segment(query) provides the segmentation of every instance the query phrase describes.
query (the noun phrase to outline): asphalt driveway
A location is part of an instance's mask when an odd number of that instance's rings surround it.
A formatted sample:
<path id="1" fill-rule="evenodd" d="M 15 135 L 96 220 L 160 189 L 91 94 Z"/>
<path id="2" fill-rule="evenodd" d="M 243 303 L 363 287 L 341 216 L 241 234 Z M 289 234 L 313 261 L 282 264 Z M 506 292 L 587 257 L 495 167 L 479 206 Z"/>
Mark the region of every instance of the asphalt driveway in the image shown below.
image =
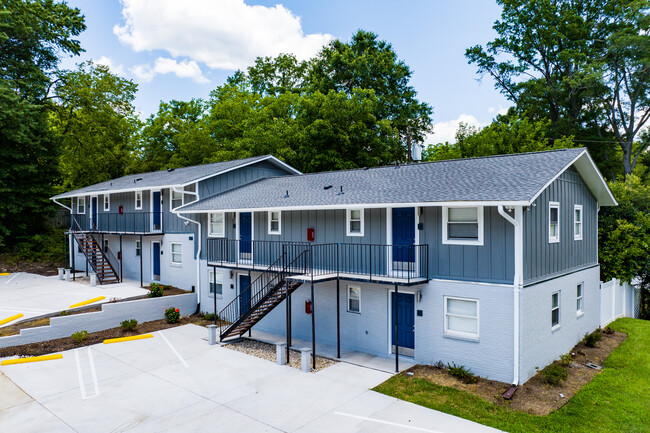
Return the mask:
<path id="1" fill-rule="evenodd" d="M 0 424 L 2 431 L 95 432 L 118 432 L 127 431 L 150 432 L 180 431 L 193 432 L 209 431 L 242 432 L 490 432 L 495 430 L 458 418 L 395 399 L 369 390 L 389 377 L 389 373 L 342 362 L 315 373 L 307 373 L 222 347 L 207 345 L 207 330 L 201 326 L 187 325 L 154 333 L 154 338 L 107 345 L 96 345 L 65 352 L 62 359 L 0 367 Z"/>

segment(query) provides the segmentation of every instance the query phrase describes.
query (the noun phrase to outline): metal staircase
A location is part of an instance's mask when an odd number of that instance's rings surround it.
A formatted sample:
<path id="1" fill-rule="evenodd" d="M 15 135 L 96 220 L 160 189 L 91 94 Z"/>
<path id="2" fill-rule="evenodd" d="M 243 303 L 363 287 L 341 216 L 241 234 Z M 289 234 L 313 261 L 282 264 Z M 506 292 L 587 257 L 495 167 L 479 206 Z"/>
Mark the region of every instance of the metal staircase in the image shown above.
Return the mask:
<path id="1" fill-rule="evenodd" d="M 220 341 L 233 337 L 239 337 L 249 330 L 293 292 L 302 285 L 301 281 L 286 280 L 290 275 L 304 275 L 308 268 L 308 250 L 303 250 L 288 262 L 286 252 L 272 264 L 219 313 L 220 329 Z"/>
<path id="2" fill-rule="evenodd" d="M 107 254 L 103 250 L 100 244 L 91 234 L 78 231 L 73 231 L 73 235 L 80 247 L 88 263 L 96 274 L 99 284 L 109 284 L 119 282 L 119 277 L 114 267 L 111 263 Z"/>

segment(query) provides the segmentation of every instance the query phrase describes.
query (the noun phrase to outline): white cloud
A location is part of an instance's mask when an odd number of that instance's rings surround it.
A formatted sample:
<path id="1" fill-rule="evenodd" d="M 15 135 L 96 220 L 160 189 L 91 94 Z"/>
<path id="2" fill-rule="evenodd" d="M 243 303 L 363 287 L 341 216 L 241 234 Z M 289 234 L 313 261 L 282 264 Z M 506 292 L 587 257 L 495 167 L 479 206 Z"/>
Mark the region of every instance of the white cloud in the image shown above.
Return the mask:
<path id="1" fill-rule="evenodd" d="M 242 69 L 251 65 L 257 56 L 273 56 L 283 53 L 292 53 L 299 59 L 307 59 L 316 54 L 322 46 L 333 38 L 328 34 L 304 34 L 299 17 L 281 5 L 270 7 L 258 5 L 246 5 L 243 0 L 122 0 L 124 25 L 115 25 L 114 32 L 120 41 L 136 51 L 164 50 L 174 58 L 185 57 L 214 69 Z"/>
<path id="2" fill-rule="evenodd" d="M 463 113 L 456 119 L 443 122 L 434 123 L 434 129 L 433 133 L 427 136 L 424 142 L 425 145 L 432 144 L 443 143 L 447 140 L 450 144 L 456 142 L 455 137 L 459 124 L 462 122 L 475 127 L 482 127 L 486 125 L 480 122 L 472 115 Z"/>
<path id="3" fill-rule="evenodd" d="M 499 107 L 489 107 L 487 111 L 488 111 L 489 114 L 503 115 L 507 114 L 508 110 L 508 108 L 504 108 L 500 103 L 498 106 Z"/>
<path id="4" fill-rule="evenodd" d="M 119 75 L 123 75 L 124 73 L 124 68 L 122 64 L 118 65 L 114 64 L 112 60 L 109 57 L 103 56 L 93 61 L 96 64 L 104 65 L 108 67 L 113 74 Z"/>
<path id="5" fill-rule="evenodd" d="M 209 81 L 202 73 L 201 69 L 195 61 L 183 61 L 179 62 L 173 59 L 159 57 L 155 61 L 153 66 L 149 65 L 136 65 L 130 69 L 133 75 L 141 82 L 150 82 L 156 75 L 172 73 L 181 78 L 190 78 L 197 83 L 208 83 Z"/>

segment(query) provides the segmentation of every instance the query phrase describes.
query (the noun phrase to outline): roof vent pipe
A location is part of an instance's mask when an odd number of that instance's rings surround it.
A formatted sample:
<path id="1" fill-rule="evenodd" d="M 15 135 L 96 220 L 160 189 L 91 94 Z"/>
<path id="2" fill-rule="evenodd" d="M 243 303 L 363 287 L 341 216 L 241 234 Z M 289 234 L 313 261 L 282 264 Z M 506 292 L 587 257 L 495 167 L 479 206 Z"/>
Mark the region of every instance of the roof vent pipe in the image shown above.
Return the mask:
<path id="1" fill-rule="evenodd" d="M 289 198 L 290 197 L 289 194 L 288 190 L 286 190 L 286 193 L 284 198 Z"/>

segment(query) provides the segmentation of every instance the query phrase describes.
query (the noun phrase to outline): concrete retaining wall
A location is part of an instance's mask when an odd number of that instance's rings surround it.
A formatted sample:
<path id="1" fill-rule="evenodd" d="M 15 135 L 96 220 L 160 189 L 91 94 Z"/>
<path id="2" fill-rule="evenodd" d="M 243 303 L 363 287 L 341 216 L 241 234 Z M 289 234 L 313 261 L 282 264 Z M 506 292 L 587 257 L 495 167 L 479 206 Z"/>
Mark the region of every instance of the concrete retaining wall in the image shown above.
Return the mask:
<path id="1" fill-rule="evenodd" d="M 140 323 L 156 320 L 164 318 L 164 310 L 172 306 L 179 309 L 181 315 L 189 315 L 196 312 L 196 293 L 186 294 L 113 303 L 103 303 L 101 311 L 65 316 L 51 317 L 49 326 L 21 329 L 20 334 L 0 338 L 0 348 L 15 346 L 44 341 L 71 336 L 74 332 L 85 330 L 90 333 L 112 328 L 119 327 L 121 322 L 128 319 L 136 319 Z"/>

